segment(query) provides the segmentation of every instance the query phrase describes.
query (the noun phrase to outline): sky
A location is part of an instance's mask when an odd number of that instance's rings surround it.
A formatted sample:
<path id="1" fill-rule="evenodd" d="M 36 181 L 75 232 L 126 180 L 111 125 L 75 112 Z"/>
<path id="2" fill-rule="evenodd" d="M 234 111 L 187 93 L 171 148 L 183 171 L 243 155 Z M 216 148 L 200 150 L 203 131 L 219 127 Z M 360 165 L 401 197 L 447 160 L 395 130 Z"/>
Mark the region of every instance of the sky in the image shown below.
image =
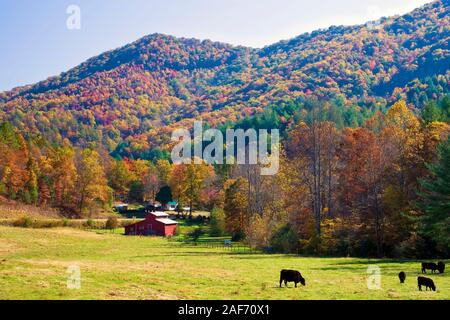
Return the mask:
<path id="1" fill-rule="evenodd" d="M 431 0 L 38 0 L 0 0 L 0 91 L 9 90 L 17 86 L 31 84 L 61 73 L 100 53 L 120 47 L 151 33 L 162 33 L 182 37 L 204 39 L 254 47 L 261 47 L 308 32 L 333 25 L 354 25 L 376 20 L 383 16 L 388 16 L 407 13 Z"/>

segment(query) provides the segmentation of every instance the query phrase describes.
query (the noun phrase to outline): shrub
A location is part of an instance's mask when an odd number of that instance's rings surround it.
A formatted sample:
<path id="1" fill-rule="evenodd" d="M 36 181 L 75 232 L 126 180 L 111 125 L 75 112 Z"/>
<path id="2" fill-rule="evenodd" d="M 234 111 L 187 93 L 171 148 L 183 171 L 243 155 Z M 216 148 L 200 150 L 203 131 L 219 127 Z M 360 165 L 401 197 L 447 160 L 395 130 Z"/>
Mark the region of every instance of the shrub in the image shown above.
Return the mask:
<path id="1" fill-rule="evenodd" d="M 106 229 L 112 230 L 118 228 L 119 224 L 117 217 L 113 216 L 111 217 L 109 217 L 106 222 Z"/>
<path id="2" fill-rule="evenodd" d="M 28 228 L 32 227 L 33 223 L 33 221 L 30 217 L 24 216 L 14 221 L 13 225 L 16 227 L 19 227 Z"/>
<path id="3" fill-rule="evenodd" d="M 95 226 L 95 221 L 91 220 L 93 219 L 88 219 L 86 222 L 86 227 L 90 228 L 94 228 Z"/>
<path id="4" fill-rule="evenodd" d="M 214 236 L 223 236 L 225 233 L 225 215 L 223 209 L 218 208 L 214 208 L 211 213 L 211 218 L 210 222 L 211 228 L 211 235 Z"/>
<path id="5" fill-rule="evenodd" d="M 276 230 L 276 226 L 271 226 L 271 222 L 269 216 L 262 217 L 257 215 L 251 219 L 246 229 L 246 242 L 252 247 L 259 249 L 265 249 L 270 246 L 270 242 L 269 244 L 272 229 Z"/>
<path id="6" fill-rule="evenodd" d="M 31 204 L 32 202 L 31 196 L 30 192 L 26 190 L 23 194 L 23 199 L 26 204 Z"/>
<path id="7" fill-rule="evenodd" d="M 200 237 L 204 234 L 204 232 L 203 228 L 195 228 L 194 230 L 189 233 L 189 235 L 195 243 L 196 242 L 197 242 Z"/>
<path id="8" fill-rule="evenodd" d="M 62 224 L 64 227 L 68 227 L 69 225 L 69 219 L 65 218 L 63 218 L 62 223 Z"/>
<path id="9" fill-rule="evenodd" d="M 203 217 L 199 215 L 200 216 L 197 216 L 193 219 L 194 223 L 199 223 L 197 224 L 204 223 L 204 219 Z M 192 219 L 191 217 L 190 219 Z"/>
<path id="10" fill-rule="evenodd" d="M 270 244 L 274 251 L 286 253 L 293 253 L 297 251 L 299 241 L 298 236 L 294 229 L 289 225 L 285 225 L 276 231 L 272 236 L 270 240 Z"/>
<path id="11" fill-rule="evenodd" d="M 393 251 L 393 256 L 397 258 L 407 258 L 411 259 L 420 258 L 432 258 L 438 256 L 437 252 L 434 249 L 434 245 L 425 239 L 420 236 L 416 234 L 412 234 L 409 238 L 403 241 L 396 245 Z"/>
<path id="12" fill-rule="evenodd" d="M 0 180 L 0 193 L 1 195 L 5 195 L 7 194 L 7 190 L 6 185 L 2 182 Z"/>
<path id="13" fill-rule="evenodd" d="M 33 221 L 32 227 L 37 229 L 50 228 L 56 228 L 61 226 L 62 224 L 63 223 L 59 220 L 43 220 L 37 219 Z"/>
<path id="14" fill-rule="evenodd" d="M 236 232 L 232 234 L 232 238 L 231 239 L 233 242 L 237 242 L 242 240 L 245 239 L 245 235 L 244 231 L 238 231 L 240 232 Z"/>

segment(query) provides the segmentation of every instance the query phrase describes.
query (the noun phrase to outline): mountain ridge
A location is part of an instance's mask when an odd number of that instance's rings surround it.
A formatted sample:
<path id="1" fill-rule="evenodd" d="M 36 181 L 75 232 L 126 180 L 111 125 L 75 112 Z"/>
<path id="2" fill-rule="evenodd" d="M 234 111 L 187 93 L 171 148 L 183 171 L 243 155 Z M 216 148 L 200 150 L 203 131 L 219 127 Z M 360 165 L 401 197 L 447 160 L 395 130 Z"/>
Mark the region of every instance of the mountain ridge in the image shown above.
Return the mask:
<path id="1" fill-rule="evenodd" d="M 123 140 L 128 140 L 138 149 L 152 148 L 168 142 L 168 134 L 174 126 L 188 126 L 193 119 L 201 118 L 212 125 L 238 120 L 248 115 L 262 112 L 270 105 L 316 97 L 323 99 L 343 98 L 346 105 L 387 104 L 401 98 L 419 107 L 428 101 L 449 92 L 450 75 L 448 68 L 450 64 L 450 52 L 448 42 L 450 36 L 449 1 L 435 1 L 402 16 L 383 18 L 378 21 L 355 26 L 335 26 L 307 33 L 259 49 L 191 38 L 180 38 L 156 33 L 146 36 L 127 45 L 98 55 L 59 75 L 37 83 L 0 93 L 0 121 L 10 121 L 20 129 L 43 134 L 52 140 L 60 141 L 65 138 L 82 145 L 92 141 L 99 141 L 111 151 Z M 425 93 L 417 89 L 426 86 Z"/>

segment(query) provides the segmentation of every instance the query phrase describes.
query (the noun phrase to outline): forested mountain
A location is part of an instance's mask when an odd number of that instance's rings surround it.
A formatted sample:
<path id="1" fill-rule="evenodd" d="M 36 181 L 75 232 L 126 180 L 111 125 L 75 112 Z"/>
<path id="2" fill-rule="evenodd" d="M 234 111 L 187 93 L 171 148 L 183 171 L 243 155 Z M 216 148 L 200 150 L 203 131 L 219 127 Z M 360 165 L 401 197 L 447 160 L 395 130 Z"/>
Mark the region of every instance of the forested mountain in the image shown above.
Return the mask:
<path id="1" fill-rule="evenodd" d="M 336 256 L 448 257 L 450 252 L 449 222 L 450 96 L 449 48 L 450 22 L 448 1 L 436 1 L 401 17 L 386 18 L 359 26 L 335 27 L 310 33 L 260 49 L 237 47 L 216 42 L 181 39 L 158 34 L 148 36 L 122 48 L 102 54 L 57 77 L 0 94 L 0 204 L 25 204 L 30 207 L 55 210 L 63 216 L 93 218 L 102 212 L 110 212 L 113 202 L 147 203 L 177 201 L 179 206 L 211 211 L 211 236 L 229 235 L 261 250 Z M 201 119 L 222 130 L 228 127 L 280 129 L 282 139 L 278 174 L 261 177 L 259 165 L 174 164 L 167 159 L 172 128 L 191 127 L 193 119 Z M 16 220 L 15 225 L 30 226 L 30 220 L 26 217 Z"/>
<path id="2" fill-rule="evenodd" d="M 310 33 L 260 49 L 247 48 L 209 41 L 179 38 L 158 34 L 150 35 L 124 47 L 97 56 L 59 76 L 48 79 L 37 84 L 18 88 L 0 94 L 0 122 L 8 121 L 21 131 L 41 134 L 48 140 L 60 143 L 65 137 L 76 145 L 85 146 L 90 142 L 101 143 L 110 152 L 115 151 L 120 154 L 125 144 L 129 154 L 138 156 L 153 148 L 163 146 L 168 142 L 172 128 L 190 124 L 191 119 L 200 118 L 212 125 L 237 121 L 245 116 L 263 112 L 267 107 L 314 97 L 328 100 L 339 99 L 343 107 L 361 109 L 370 106 L 385 107 L 402 98 L 419 108 L 449 92 L 450 76 L 450 50 L 449 46 L 450 28 L 449 1 L 435 1 L 404 16 L 388 18 L 358 26 L 336 26 Z"/>

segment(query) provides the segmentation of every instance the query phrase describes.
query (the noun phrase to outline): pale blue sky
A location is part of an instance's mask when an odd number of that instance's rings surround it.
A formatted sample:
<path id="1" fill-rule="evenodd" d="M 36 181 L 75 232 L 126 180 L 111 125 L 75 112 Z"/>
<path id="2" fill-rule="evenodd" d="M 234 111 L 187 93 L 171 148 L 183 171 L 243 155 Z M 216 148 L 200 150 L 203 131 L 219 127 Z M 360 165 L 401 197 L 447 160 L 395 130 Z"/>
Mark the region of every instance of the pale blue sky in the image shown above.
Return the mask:
<path id="1" fill-rule="evenodd" d="M 406 13 L 430 1 L 426 0 L 220 0 L 25 0 L 0 0 L 0 91 L 8 90 L 16 86 L 33 83 L 67 70 L 93 56 L 129 43 L 145 35 L 157 32 L 179 36 L 208 39 L 246 46 L 260 47 L 307 32 L 333 25 L 346 25 L 359 24 L 385 16 Z M 69 15 L 65 12 L 70 4 L 78 5 L 81 10 L 81 30 L 70 30 L 65 26 Z"/>

